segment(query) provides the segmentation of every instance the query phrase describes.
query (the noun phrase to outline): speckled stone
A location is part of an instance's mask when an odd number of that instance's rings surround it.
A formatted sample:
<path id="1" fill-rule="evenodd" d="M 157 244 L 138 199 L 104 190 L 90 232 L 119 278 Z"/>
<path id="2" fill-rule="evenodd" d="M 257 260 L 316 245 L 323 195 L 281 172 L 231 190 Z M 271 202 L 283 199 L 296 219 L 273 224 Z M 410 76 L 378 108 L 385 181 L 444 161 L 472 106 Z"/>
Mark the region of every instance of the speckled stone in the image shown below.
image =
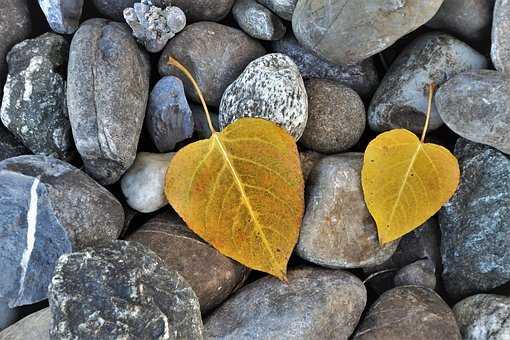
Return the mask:
<path id="1" fill-rule="evenodd" d="M 0 161 L 13 157 L 19 156 L 25 154 L 29 154 L 30 152 L 22 143 L 13 136 L 11 132 L 6 129 L 1 123 L 0 125 Z"/>
<path id="2" fill-rule="evenodd" d="M 81 17 L 84 0 L 38 0 L 39 5 L 45 16 L 52 30 L 58 33 L 65 34 L 71 34 L 75 32 L 79 25 L 79 22 Z"/>
<path id="3" fill-rule="evenodd" d="M 444 0 L 412 1 L 393 0 L 359 1 L 343 0 L 339 1 L 319 0 L 299 0 L 295 9 L 292 20 L 293 30 L 298 40 L 305 46 L 323 58 L 337 64 L 348 64 L 357 63 L 387 48 L 400 38 L 421 26 L 434 16 Z"/>
<path id="4" fill-rule="evenodd" d="M 510 159 L 504 154 L 490 147 L 470 142 L 464 139 L 459 139 L 455 148 L 455 154 L 459 161 L 461 173 L 460 184 L 456 192 L 449 202 L 444 205 L 439 214 L 439 222 L 441 229 L 441 250 L 444 268 L 442 276 L 446 291 L 452 299 L 458 299 L 472 294 L 486 291 L 506 283 L 510 281 Z"/>
<path id="5" fill-rule="evenodd" d="M 268 9 L 254 0 L 237 0 L 233 7 L 232 12 L 235 20 L 242 30 L 252 37 L 257 39 L 270 41 L 281 39 L 285 34 L 286 28 L 279 17 L 274 14 Z"/>
<path id="6" fill-rule="evenodd" d="M 508 74 L 510 74 L 510 0 L 496 0 L 494 11 L 492 30 L 492 39 L 491 56 L 493 64 L 498 71 Z"/>
<path id="7" fill-rule="evenodd" d="M 306 183 L 312 170 L 317 163 L 325 156 L 317 152 L 310 150 L 306 150 L 304 151 L 300 151 L 299 153 L 301 165 L 303 176 L 305 183 Z"/>
<path id="8" fill-rule="evenodd" d="M 434 32 L 422 35 L 409 44 L 394 61 L 373 97 L 368 110 L 368 120 L 370 128 L 375 131 L 384 131 L 397 128 L 405 128 L 415 132 L 421 132 L 424 125 L 428 103 L 428 85 L 432 82 L 439 85 L 456 75 L 466 71 L 487 68 L 487 61 L 485 57 L 461 41 L 447 34 Z M 435 106 L 432 107 L 429 130 L 435 130 L 443 124 Z"/>
<path id="9" fill-rule="evenodd" d="M 91 0 L 96 9 L 103 15 L 109 18 L 120 22 L 124 22 L 123 11 L 125 8 L 132 7 L 135 2 L 139 2 L 139 0 Z"/>
<path id="10" fill-rule="evenodd" d="M 395 286 L 402 286 L 411 285 L 423 287 L 433 289 L 436 287 L 436 283 L 435 264 L 429 259 L 425 259 L 423 260 L 419 260 L 408 265 L 400 269 L 396 274 L 394 278 L 394 282 Z"/>
<path id="11" fill-rule="evenodd" d="M 354 330 L 366 303 L 366 289 L 360 280 L 353 275 L 344 271 L 315 268 L 300 268 L 291 270 L 288 274 L 288 283 L 284 283 L 273 277 L 268 276 L 258 280 L 244 287 L 235 295 L 218 308 L 205 322 L 205 339 L 230 339 L 234 340 L 243 339 L 337 339 L 347 340 Z"/>
<path id="12" fill-rule="evenodd" d="M 222 129 L 239 118 L 246 117 L 255 117 L 267 119 L 283 127 L 297 140 L 301 137 L 305 128 L 308 116 L 308 100 L 304 83 L 297 67 L 290 57 L 277 53 L 263 56 L 250 63 L 239 77 L 224 92 L 220 106 L 220 125 Z"/>
<path id="13" fill-rule="evenodd" d="M 307 187 L 308 195 L 306 203 L 306 209 L 296 250 L 299 256 L 313 263 L 332 268 L 357 268 L 378 265 L 389 259 L 395 251 L 398 245 L 398 240 L 381 247 L 379 243 L 375 224 L 364 202 L 360 176 L 363 159 L 363 155 L 359 153 L 346 153 L 322 158 L 313 168 L 308 179 Z"/>
<path id="14" fill-rule="evenodd" d="M 507 154 L 510 154 L 510 95 L 510 79 L 499 72 L 491 70 L 482 70 L 463 73 L 446 82 L 438 91 L 435 97 L 435 105 L 442 119 L 450 129 L 459 135 L 471 141 L 492 146 Z"/>
<path id="15" fill-rule="evenodd" d="M 184 11 L 189 22 L 208 21 L 220 21 L 226 17 L 230 12 L 235 0 L 192 0 L 194 1 L 186 0 L 171 0 L 172 5 L 179 7 Z"/>
<path id="16" fill-rule="evenodd" d="M 352 340 L 395 340 L 400 339 L 427 340 L 435 339 L 448 340 L 461 340 L 461 336 L 453 313 L 449 306 L 432 290 L 426 288 L 414 286 L 404 286 L 395 288 L 383 294 L 371 307 L 359 326 Z"/>
<path id="17" fill-rule="evenodd" d="M 49 332 L 51 319 L 51 314 L 49 308 L 44 308 L 44 309 L 29 315 L 6 329 L 0 332 L 0 339 L 5 340 L 50 340 Z"/>
<path id="18" fill-rule="evenodd" d="M 453 308 L 457 322 L 464 340 L 503 340 L 510 339 L 510 298 L 505 296 L 489 294 L 479 294 L 467 298 L 457 303 Z"/>
<path id="19" fill-rule="evenodd" d="M 50 333 L 53 339 L 202 339 L 202 323 L 198 301 L 194 292 L 185 280 L 176 272 L 167 269 L 161 259 L 153 252 L 138 242 L 114 241 L 94 248 L 87 248 L 81 252 L 64 255 L 59 259 L 49 289 L 49 301 L 52 317 Z"/>
<path id="20" fill-rule="evenodd" d="M 280 17 L 286 20 L 291 21 L 298 0 L 256 0 L 267 8 Z"/>

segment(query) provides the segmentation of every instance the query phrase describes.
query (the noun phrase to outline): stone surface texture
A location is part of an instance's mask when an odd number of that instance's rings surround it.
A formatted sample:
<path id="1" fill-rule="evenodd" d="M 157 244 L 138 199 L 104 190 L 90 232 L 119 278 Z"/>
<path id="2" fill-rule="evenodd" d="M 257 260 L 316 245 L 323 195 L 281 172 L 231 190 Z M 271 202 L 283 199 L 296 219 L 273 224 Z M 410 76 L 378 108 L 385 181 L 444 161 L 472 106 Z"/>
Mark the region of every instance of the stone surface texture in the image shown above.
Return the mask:
<path id="1" fill-rule="evenodd" d="M 283 19 L 290 21 L 292 20 L 292 16 L 293 14 L 298 0 L 258 0 L 256 1 L 263 5 Z"/>
<path id="2" fill-rule="evenodd" d="M 237 0 L 234 5 L 232 11 L 234 18 L 243 31 L 254 38 L 268 41 L 281 39 L 286 34 L 286 26 L 282 23 L 281 19 L 255 0 Z"/>
<path id="3" fill-rule="evenodd" d="M 38 0 L 39 5 L 45 16 L 52 30 L 61 34 L 73 34 L 79 26 L 79 22 L 81 17 L 84 0 Z"/>
<path id="4" fill-rule="evenodd" d="M 50 340 L 49 329 L 50 331 L 51 313 L 48 307 L 31 314 L 4 330 L 0 332 L 0 339 L 5 340 Z"/>
<path id="5" fill-rule="evenodd" d="M 192 0 L 194 1 L 186 0 L 171 0 L 172 4 L 182 9 L 186 15 L 189 22 L 208 21 L 220 21 L 228 15 L 235 1 L 236 0 Z"/>
<path id="6" fill-rule="evenodd" d="M 506 74 L 510 74 L 510 0 L 496 0 L 494 11 L 492 30 L 491 58 L 494 65 L 497 70 Z"/>
<path id="7" fill-rule="evenodd" d="M 30 152 L 14 135 L 1 124 L 0 125 L 0 161 L 13 157 L 19 156 L 25 154 L 29 154 Z"/>
<path id="8" fill-rule="evenodd" d="M 134 3 L 139 2 L 139 0 L 90 0 L 98 11 L 103 15 L 109 18 L 120 22 L 124 22 L 123 13 L 125 8 L 133 7 Z"/>
<path id="9" fill-rule="evenodd" d="M 419 260 L 408 265 L 400 269 L 396 274 L 394 278 L 394 282 L 395 286 L 402 286 L 411 285 L 435 289 L 436 283 L 435 264 L 429 259 L 425 259 L 423 260 Z"/>

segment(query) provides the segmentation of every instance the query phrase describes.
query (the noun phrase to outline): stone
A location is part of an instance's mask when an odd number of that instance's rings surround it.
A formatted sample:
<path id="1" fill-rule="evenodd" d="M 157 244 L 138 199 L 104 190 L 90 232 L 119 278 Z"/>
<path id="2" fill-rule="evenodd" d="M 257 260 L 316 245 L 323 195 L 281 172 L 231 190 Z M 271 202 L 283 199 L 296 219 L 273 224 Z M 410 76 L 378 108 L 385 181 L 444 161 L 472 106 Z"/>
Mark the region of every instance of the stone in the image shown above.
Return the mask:
<path id="1" fill-rule="evenodd" d="M 453 310 L 462 335 L 464 340 L 501 340 L 510 339 L 510 298 L 505 296 L 489 294 L 478 294 L 467 298 L 459 302 L 454 306 Z"/>
<path id="2" fill-rule="evenodd" d="M 41 310 L 31 314 L 2 331 L 0 331 L 0 339 L 5 340 L 28 340 L 32 339 L 43 340 L 50 340 L 49 332 L 51 320 L 51 314 L 49 308 L 45 308 Z"/>
<path id="3" fill-rule="evenodd" d="M 206 114 L 202 106 L 194 104 L 190 105 L 193 117 L 194 123 L 194 128 L 196 136 L 200 139 L 208 139 L 211 135 L 211 130 L 209 126 Z M 211 117 L 211 121 L 213 126 L 215 130 L 219 131 L 219 116 L 217 112 L 212 112 L 210 107 L 208 109 Z"/>
<path id="4" fill-rule="evenodd" d="M 451 79 L 441 86 L 435 97 L 435 104 L 442 119 L 449 128 L 459 135 L 471 141 L 488 145 L 498 149 L 506 154 L 510 154 L 510 136 L 508 132 L 510 128 L 510 99 L 508 95 L 510 91 L 510 79 L 499 72 L 491 70 L 481 70 L 463 73 Z"/>
<path id="5" fill-rule="evenodd" d="M 394 278 L 394 282 L 395 286 L 402 286 L 411 285 L 423 287 L 433 289 L 436 287 L 436 283 L 435 264 L 429 259 L 425 259 L 423 260 L 419 260 L 404 267 L 399 270 L 396 274 Z"/>
<path id="6" fill-rule="evenodd" d="M 234 296 L 213 312 L 205 322 L 205 338 L 210 339 L 339 339 L 347 340 L 354 330 L 366 303 L 366 289 L 360 280 L 353 275 L 344 271 L 305 267 L 288 271 L 288 283 L 284 283 L 273 277 L 266 276 L 244 287 Z"/>
<path id="7" fill-rule="evenodd" d="M 142 43 L 143 43 L 148 51 L 155 53 L 160 52 L 166 45 L 168 41 L 172 38 L 186 26 L 186 17 L 182 10 L 178 7 L 169 5 L 169 1 L 164 7 L 159 7 L 153 4 L 156 1 L 146 0 L 142 0 L 136 3 L 131 7 L 124 9 L 123 14 L 126 21 L 133 31 L 133 35 Z"/>
<path id="8" fill-rule="evenodd" d="M 292 21 L 292 17 L 298 0 L 256 0 L 258 2 L 266 7 L 274 13 L 280 17 L 288 21 Z"/>
<path id="9" fill-rule="evenodd" d="M 194 129 L 194 122 L 192 112 L 185 95 L 183 83 L 179 78 L 172 76 L 167 76 L 159 80 L 154 87 L 150 95 L 146 116 L 146 126 L 153 141 L 157 149 L 161 152 L 168 152 L 174 150 L 177 143 L 184 141 L 192 136 Z"/>
<path id="10" fill-rule="evenodd" d="M 132 166 L 125 174 L 121 180 L 121 188 L 129 206 L 135 210 L 144 213 L 150 213 L 159 210 L 168 204 L 164 191 L 165 187 L 165 175 L 170 161 L 173 157 L 174 153 L 159 154 L 155 153 L 139 152 Z"/>
<path id="11" fill-rule="evenodd" d="M 165 212 L 158 215 L 150 220 L 128 237 L 128 240 L 142 243 L 160 256 L 168 269 L 176 271 L 189 283 L 199 300 L 202 313 L 206 314 L 226 300 L 237 288 L 241 286 L 250 271 L 237 262 L 224 256 L 193 233 L 175 213 Z"/>
<path id="12" fill-rule="evenodd" d="M 186 0 L 172 0 L 172 4 L 182 9 L 186 15 L 189 22 L 210 21 L 214 21 L 214 22 L 223 20 L 230 12 L 235 0 L 192 0 L 194 1 Z"/>
<path id="13" fill-rule="evenodd" d="M 365 60 L 357 64 L 345 65 L 334 64 L 320 58 L 300 45 L 291 32 L 288 32 L 283 39 L 271 42 L 271 48 L 273 52 L 285 54 L 292 58 L 298 67 L 303 78 L 320 78 L 335 81 L 353 89 L 364 98 L 370 98 L 379 83 L 378 74 L 373 61 L 371 58 Z"/>
<path id="14" fill-rule="evenodd" d="M 44 14 L 51 29 L 56 32 L 62 34 L 73 34 L 78 28 L 81 17 L 84 0 L 38 0 L 39 5 Z"/>
<path id="15" fill-rule="evenodd" d="M 494 10 L 492 29 L 492 33 L 491 56 L 493 64 L 498 71 L 508 74 L 510 74 L 510 0 L 496 0 Z"/>
<path id="16" fill-rule="evenodd" d="M 123 13 L 124 9 L 131 7 L 133 7 L 134 3 L 139 2 L 139 0 L 90 0 L 94 6 L 99 12 L 101 14 L 109 18 L 120 22 L 124 22 Z"/>
<path id="17" fill-rule="evenodd" d="M 222 129 L 239 118 L 246 117 L 264 118 L 273 122 L 285 129 L 297 140 L 301 137 L 305 128 L 308 116 L 308 101 L 305 86 L 297 67 L 290 57 L 277 53 L 264 55 L 250 63 L 239 77 L 227 87 L 222 97 L 219 112 L 220 125 Z"/>
<path id="18" fill-rule="evenodd" d="M 67 160 L 73 151 L 73 142 L 66 101 L 66 68 L 69 50 L 69 44 L 62 36 L 52 33 L 47 33 L 37 38 L 26 40 L 14 46 L 7 56 L 9 71 L 5 87 L 0 114 L 3 124 L 29 149 L 36 154 L 44 154 Z"/>
<path id="19" fill-rule="evenodd" d="M 455 155 L 459 160 L 461 175 L 460 183 L 456 192 L 449 202 L 445 204 L 439 213 L 439 223 L 441 230 L 441 249 L 443 268 L 442 278 L 449 297 L 455 300 L 477 293 L 486 291 L 506 283 L 510 281 L 510 159 L 502 153 L 490 147 L 473 143 L 461 138 L 457 142 L 455 149 Z"/>
<path id="20" fill-rule="evenodd" d="M 432 289 L 414 286 L 404 286 L 395 288 L 386 292 L 372 305 L 359 326 L 352 340 L 395 339 L 402 339 L 425 340 L 436 339 L 461 340 L 461 336 L 453 313 L 447 304 Z"/>
<path id="21" fill-rule="evenodd" d="M 444 0 L 416 1 L 386 0 L 354 1 L 346 0 L 338 1 L 316 0 L 298 0 L 292 19 L 293 31 L 299 41 L 307 48 L 313 51 L 320 57 L 337 64 L 348 64 L 357 63 L 380 52 L 390 46 L 402 37 L 424 24 L 435 15 Z"/>
<path id="22" fill-rule="evenodd" d="M 325 154 L 338 153 L 347 150 L 356 144 L 360 139 L 365 129 L 366 121 L 366 114 L 364 105 L 362 100 L 355 91 L 345 86 L 333 81 L 320 79 L 310 79 L 305 81 L 305 85 L 308 98 L 308 120 L 303 134 L 299 142 L 309 149 Z"/>
<path id="23" fill-rule="evenodd" d="M 108 240 L 116 239 L 122 229 L 124 218 L 122 206 L 113 195 L 80 170 L 62 161 L 46 156 L 27 155 L 8 159 L 0 162 L 0 259 L 0 270 L 3 274 L 0 280 L 0 299 L 7 299 L 10 307 L 32 304 L 47 298 L 47 288 L 51 278 L 55 264 L 60 255 Z"/>
<path id="24" fill-rule="evenodd" d="M 265 54 L 265 49 L 261 44 L 240 30 L 212 22 L 199 22 L 188 26 L 177 36 L 168 43 L 161 56 L 159 63 L 159 74 L 164 75 L 173 75 L 178 77 L 183 81 L 187 96 L 196 102 L 201 103 L 190 81 L 175 67 L 168 65 L 168 60 L 170 56 L 182 63 L 191 73 L 201 90 L 208 105 L 218 107 L 222 96 L 225 90 L 242 72 L 251 61 Z"/>
<path id="25" fill-rule="evenodd" d="M 302 258 L 313 263 L 330 268 L 358 268 L 378 265 L 389 259 L 395 251 L 398 245 L 398 240 L 381 247 L 377 237 L 376 225 L 365 205 L 360 177 L 363 160 L 363 155 L 359 153 L 346 153 L 322 158 L 315 166 L 310 173 L 307 184 L 307 190 L 306 209 L 296 250 L 297 254 Z"/>
<path id="26" fill-rule="evenodd" d="M 426 25 L 431 28 L 447 32 L 459 37 L 464 40 L 475 43 L 482 43 L 488 40 L 490 36 L 491 25 L 492 19 L 494 0 L 444 0 L 444 1 L 437 13 Z"/>
<path id="27" fill-rule="evenodd" d="M 0 301 L 0 339 L 3 339 L 2 334 L 2 330 L 3 330 L 12 324 L 16 322 L 19 316 L 18 314 L 19 314 L 17 310 L 9 307 L 7 303 L 1 300 Z"/>
<path id="28" fill-rule="evenodd" d="M 68 86 L 67 99 L 70 119 L 75 142 L 84 164 L 85 171 L 102 184 L 107 185 L 115 183 L 132 164 L 136 156 L 137 146 L 144 119 L 149 90 L 150 67 L 147 56 L 141 51 L 126 25 L 101 19 L 91 19 L 82 24 L 74 36 L 71 45 L 68 72 Z"/>
<path id="29" fill-rule="evenodd" d="M 22 143 L 13 136 L 11 132 L 6 129 L 1 123 L 0 126 L 0 161 L 13 157 L 19 156 L 25 154 L 29 154 L 30 151 L 24 147 Z"/>
<path id="30" fill-rule="evenodd" d="M 278 16 L 274 14 L 268 9 L 254 0 L 237 0 L 234 5 L 232 11 L 235 20 L 242 30 L 252 37 L 257 39 L 270 41 L 282 39 L 286 32 L 286 27 Z"/>
<path id="31" fill-rule="evenodd" d="M 153 252 L 138 242 L 114 241 L 92 248 L 88 248 L 80 252 L 63 255 L 58 262 L 49 289 L 49 301 L 52 317 L 50 337 L 58 339 L 202 339 L 202 323 L 198 301 L 195 294 L 187 282 L 176 272 L 166 268 L 162 259 Z"/>
<path id="32" fill-rule="evenodd" d="M 428 84 L 433 83 L 439 86 L 452 77 L 466 71 L 484 68 L 488 67 L 486 58 L 466 44 L 449 35 L 443 33 L 434 32 L 421 35 L 406 47 L 392 64 L 375 93 L 368 109 L 368 120 L 370 128 L 375 131 L 384 131 L 399 128 L 403 128 L 416 132 L 421 132 L 424 125 L 428 103 Z M 429 130 L 435 130 L 443 124 L 435 106 L 432 106 Z"/>
<path id="33" fill-rule="evenodd" d="M 301 165 L 303 176 L 305 183 L 306 183 L 312 170 L 317 163 L 325 156 L 317 152 L 310 150 L 306 150 L 304 151 L 300 151 L 299 153 Z"/>

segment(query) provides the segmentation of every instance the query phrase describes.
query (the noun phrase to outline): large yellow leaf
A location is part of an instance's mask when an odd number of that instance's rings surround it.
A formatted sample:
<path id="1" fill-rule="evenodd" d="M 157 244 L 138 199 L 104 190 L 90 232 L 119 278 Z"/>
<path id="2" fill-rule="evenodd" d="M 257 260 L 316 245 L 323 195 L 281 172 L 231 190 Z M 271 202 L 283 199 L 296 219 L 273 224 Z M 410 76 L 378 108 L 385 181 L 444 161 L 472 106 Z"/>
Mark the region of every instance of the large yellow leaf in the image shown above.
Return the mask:
<path id="1" fill-rule="evenodd" d="M 362 183 L 366 204 L 377 225 L 380 243 L 384 244 L 399 238 L 419 226 L 436 213 L 449 199 L 454 193 L 459 183 L 460 172 L 457 160 L 445 147 L 428 143 L 422 143 L 415 134 L 407 130 L 397 129 L 381 134 L 368 145 L 364 157 L 364 163 L 362 171 Z"/>
<path id="2" fill-rule="evenodd" d="M 243 118 L 230 125 L 220 133 L 214 131 L 210 138 L 189 145 L 179 151 L 173 158 L 167 171 L 165 192 L 170 203 L 192 230 L 222 253 L 251 268 L 269 273 L 284 280 L 288 260 L 297 241 L 301 221 L 304 209 L 304 185 L 297 148 L 294 139 L 285 131 L 271 122 L 254 118 Z"/>

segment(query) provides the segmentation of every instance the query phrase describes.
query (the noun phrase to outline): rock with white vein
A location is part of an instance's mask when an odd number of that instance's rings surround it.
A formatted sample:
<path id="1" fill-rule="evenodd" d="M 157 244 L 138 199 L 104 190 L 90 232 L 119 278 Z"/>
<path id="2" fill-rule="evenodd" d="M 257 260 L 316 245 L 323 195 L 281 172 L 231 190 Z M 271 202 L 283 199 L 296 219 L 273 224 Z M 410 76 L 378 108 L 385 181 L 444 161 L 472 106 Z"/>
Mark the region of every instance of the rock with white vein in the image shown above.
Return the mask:
<path id="1" fill-rule="evenodd" d="M 75 32 L 78 27 L 82 12 L 84 0 L 38 0 L 39 5 L 44 13 L 49 24 L 52 30 L 58 33 L 65 34 L 71 34 Z"/>

